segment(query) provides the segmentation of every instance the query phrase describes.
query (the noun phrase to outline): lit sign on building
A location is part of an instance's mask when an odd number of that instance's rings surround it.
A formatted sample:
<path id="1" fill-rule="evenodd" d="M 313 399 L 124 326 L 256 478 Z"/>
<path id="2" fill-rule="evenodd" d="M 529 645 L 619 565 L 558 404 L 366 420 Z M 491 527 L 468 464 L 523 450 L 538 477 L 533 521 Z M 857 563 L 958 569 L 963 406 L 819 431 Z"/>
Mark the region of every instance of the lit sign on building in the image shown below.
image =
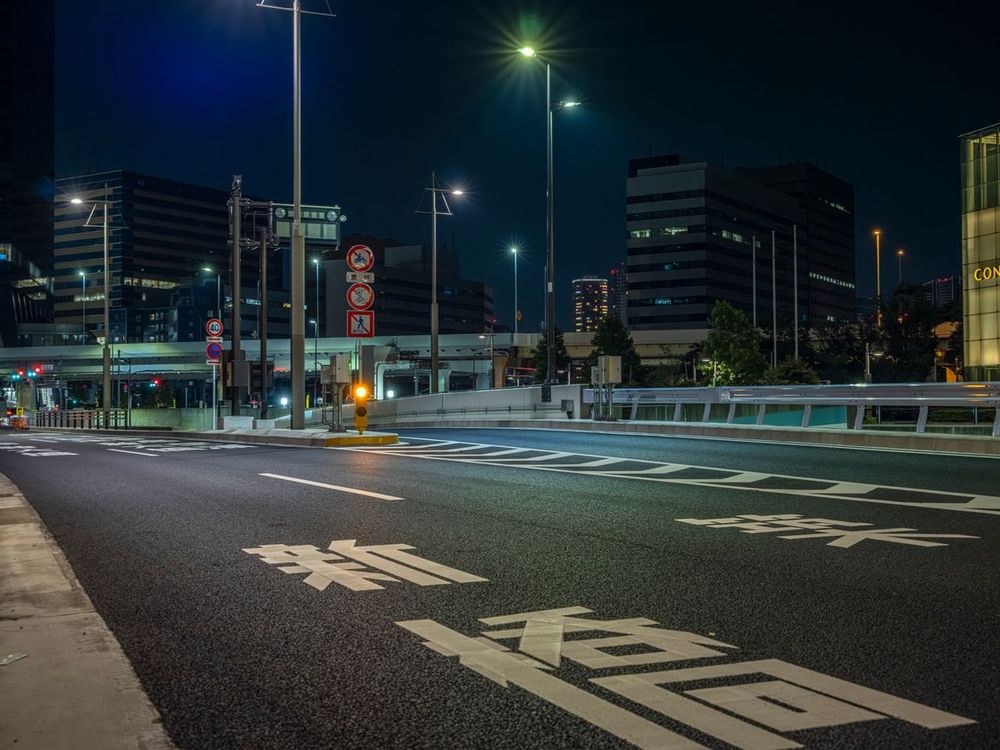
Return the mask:
<path id="1" fill-rule="evenodd" d="M 976 268 L 973 272 L 973 280 L 977 282 L 989 281 L 995 279 L 1000 279 L 1000 265 L 995 265 Z"/>

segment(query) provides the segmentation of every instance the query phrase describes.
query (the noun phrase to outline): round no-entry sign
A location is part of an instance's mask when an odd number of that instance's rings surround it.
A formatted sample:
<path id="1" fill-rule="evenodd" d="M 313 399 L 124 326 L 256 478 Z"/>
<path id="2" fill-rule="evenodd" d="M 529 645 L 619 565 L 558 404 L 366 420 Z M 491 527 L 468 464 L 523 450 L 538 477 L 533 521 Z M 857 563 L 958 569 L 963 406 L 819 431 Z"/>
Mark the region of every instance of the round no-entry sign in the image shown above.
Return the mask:
<path id="1" fill-rule="evenodd" d="M 358 244 L 353 246 L 348 250 L 346 260 L 348 266 L 352 271 L 362 273 L 367 271 L 374 265 L 374 255 L 372 250 L 367 246 Z"/>
<path id="2" fill-rule="evenodd" d="M 218 336 L 222 334 L 223 330 L 223 326 L 222 321 L 216 318 L 212 318 L 206 322 L 205 329 L 209 336 Z"/>

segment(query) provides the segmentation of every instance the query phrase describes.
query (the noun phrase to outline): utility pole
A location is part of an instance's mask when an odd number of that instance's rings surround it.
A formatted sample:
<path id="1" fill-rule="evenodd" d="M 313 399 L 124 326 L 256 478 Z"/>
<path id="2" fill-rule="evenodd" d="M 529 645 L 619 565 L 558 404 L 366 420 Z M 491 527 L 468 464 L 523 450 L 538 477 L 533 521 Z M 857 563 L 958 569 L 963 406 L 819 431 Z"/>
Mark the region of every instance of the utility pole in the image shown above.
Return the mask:
<path id="1" fill-rule="evenodd" d="M 231 256 L 230 261 L 232 300 L 230 368 L 229 372 L 232 384 L 230 389 L 231 407 L 230 413 L 234 416 L 239 416 L 241 396 L 237 373 L 243 358 L 241 346 L 241 254 L 242 228 L 241 224 L 243 207 L 242 188 L 242 175 L 234 175 L 230 200 Z"/>
<path id="2" fill-rule="evenodd" d="M 793 298 L 794 328 L 794 357 L 797 361 L 799 357 L 799 337 L 798 328 L 799 324 L 798 303 L 798 287 L 797 264 L 797 225 L 793 225 Z"/>
<path id="3" fill-rule="evenodd" d="M 776 272 L 776 246 L 775 231 L 772 229 L 772 327 L 772 366 L 776 367 L 777 363 L 777 322 L 776 299 L 776 289 L 777 285 Z"/>
<path id="4" fill-rule="evenodd" d="M 260 322 L 259 326 L 260 336 L 260 358 L 261 376 L 260 411 L 261 419 L 267 419 L 268 373 L 267 347 L 268 327 L 267 260 L 269 236 L 268 227 L 263 227 L 260 231 L 259 239 L 260 265 Z M 271 213 L 269 209 L 268 214 L 268 223 L 269 225 Z"/>
<path id="5" fill-rule="evenodd" d="M 757 279 L 756 256 L 756 252 L 758 245 L 758 241 L 755 235 L 752 238 L 752 322 L 755 329 L 757 328 Z"/>

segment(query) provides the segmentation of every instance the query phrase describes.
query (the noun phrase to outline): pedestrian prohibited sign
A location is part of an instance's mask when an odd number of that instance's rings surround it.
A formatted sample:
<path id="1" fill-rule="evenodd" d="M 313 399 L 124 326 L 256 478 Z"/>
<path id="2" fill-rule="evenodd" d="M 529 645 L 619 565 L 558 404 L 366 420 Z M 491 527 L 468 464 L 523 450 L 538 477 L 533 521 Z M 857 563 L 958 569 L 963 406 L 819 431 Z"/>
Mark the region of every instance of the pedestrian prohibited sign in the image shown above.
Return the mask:
<path id="1" fill-rule="evenodd" d="M 353 283 L 348 289 L 347 294 L 347 300 L 350 306 L 356 310 L 366 310 L 373 304 L 374 298 L 374 291 L 367 283 Z"/>
<path id="2" fill-rule="evenodd" d="M 373 252 L 368 246 L 362 245 L 354 245 L 348 250 L 346 259 L 347 264 L 351 271 L 362 273 L 367 271 L 374 265 L 374 256 Z"/>
<path id="3" fill-rule="evenodd" d="M 367 310 L 349 310 L 347 313 L 347 335 L 350 337 L 370 337 L 374 336 L 374 312 Z"/>
<path id="4" fill-rule="evenodd" d="M 207 321 L 205 327 L 206 333 L 210 336 L 218 336 L 222 334 L 223 330 L 223 326 L 222 321 L 216 318 L 212 318 Z"/>

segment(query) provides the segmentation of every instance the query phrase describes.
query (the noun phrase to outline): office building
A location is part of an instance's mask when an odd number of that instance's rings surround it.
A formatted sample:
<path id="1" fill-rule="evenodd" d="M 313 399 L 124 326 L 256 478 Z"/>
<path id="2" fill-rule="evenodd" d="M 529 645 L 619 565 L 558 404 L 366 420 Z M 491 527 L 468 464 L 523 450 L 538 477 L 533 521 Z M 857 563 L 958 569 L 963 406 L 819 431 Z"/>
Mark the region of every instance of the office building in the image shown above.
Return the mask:
<path id="1" fill-rule="evenodd" d="M 630 329 L 705 329 L 714 302 L 725 300 L 741 310 L 762 329 L 771 330 L 775 311 L 779 330 L 793 328 L 796 307 L 800 326 L 854 316 L 853 190 L 850 185 L 808 164 L 756 169 L 726 169 L 703 162 L 686 161 L 676 154 L 631 160 L 626 184 L 627 220 L 627 318 Z"/>
<path id="2" fill-rule="evenodd" d="M 926 300 L 934 307 L 938 308 L 949 307 L 959 300 L 961 292 L 961 278 L 957 276 L 942 276 L 925 281 L 922 285 Z"/>
<path id="3" fill-rule="evenodd" d="M 75 330 L 77 342 L 93 342 L 103 326 L 103 210 L 98 206 L 87 227 L 90 206 L 69 204 L 69 197 L 109 203 L 110 326 L 112 343 L 186 341 L 202 339 L 204 322 L 211 317 L 222 317 L 227 339 L 232 329 L 231 249 L 228 206 L 230 191 L 119 170 L 58 180 L 54 228 L 54 261 L 55 319 L 58 328 Z M 244 211 L 242 226 L 240 331 L 244 338 L 258 338 L 261 328 L 261 300 L 259 234 L 270 222 L 279 245 L 269 250 L 267 274 L 269 337 L 290 336 L 290 205 L 274 203 L 270 219 L 267 207 Z M 306 241 L 309 314 L 315 319 L 316 269 L 337 246 L 341 217 L 338 206 L 304 206 L 302 223 Z"/>
<path id="4" fill-rule="evenodd" d="M 608 314 L 616 316 L 625 323 L 627 319 L 627 270 L 626 263 L 623 259 L 609 270 L 608 301 Z"/>
<path id="5" fill-rule="evenodd" d="M 608 304 L 609 284 L 607 279 L 596 277 L 586 277 L 572 280 L 573 323 L 575 332 L 592 332 L 596 330 L 600 321 L 607 317 L 609 308 Z"/>
<path id="6" fill-rule="evenodd" d="M 1000 270 L 1000 159 L 1000 123 L 960 136 L 962 236 L 964 368 L 965 379 L 969 381 L 1000 380 Z"/>
<path id="7" fill-rule="evenodd" d="M 358 244 L 369 246 L 374 253 L 374 302 L 371 308 L 375 314 L 375 336 L 426 334 L 430 332 L 431 268 L 430 249 L 422 245 L 402 243 L 392 239 L 357 235 L 344 237 L 338 258 L 326 262 L 326 306 L 323 312 L 329 336 L 345 336 L 348 305 L 346 296 L 349 284 L 346 280 L 347 265 L 343 254 L 352 246 Z M 481 333 L 492 330 L 494 323 L 494 300 L 492 288 L 481 282 L 462 279 L 457 254 L 440 242 L 438 252 L 439 333 Z"/>
<path id="8" fill-rule="evenodd" d="M 0 347 L 29 345 L 32 339 L 21 327 L 51 322 L 52 206 L 52 188 L 54 173 L 54 0 L 34 0 L 20 2 L 11 0 L 0 4 L 0 39 L 4 40 L 0 54 Z"/>
<path id="9" fill-rule="evenodd" d="M 737 170 L 756 181 L 796 199 L 805 216 L 806 241 L 800 244 L 800 262 L 805 264 L 807 279 L 805 322 L 818 322 L 851 319 L 855 306 L 855 269 L 854 190 L 851 184 L 811 164 L 795 163 L 786 165 Z"/>

